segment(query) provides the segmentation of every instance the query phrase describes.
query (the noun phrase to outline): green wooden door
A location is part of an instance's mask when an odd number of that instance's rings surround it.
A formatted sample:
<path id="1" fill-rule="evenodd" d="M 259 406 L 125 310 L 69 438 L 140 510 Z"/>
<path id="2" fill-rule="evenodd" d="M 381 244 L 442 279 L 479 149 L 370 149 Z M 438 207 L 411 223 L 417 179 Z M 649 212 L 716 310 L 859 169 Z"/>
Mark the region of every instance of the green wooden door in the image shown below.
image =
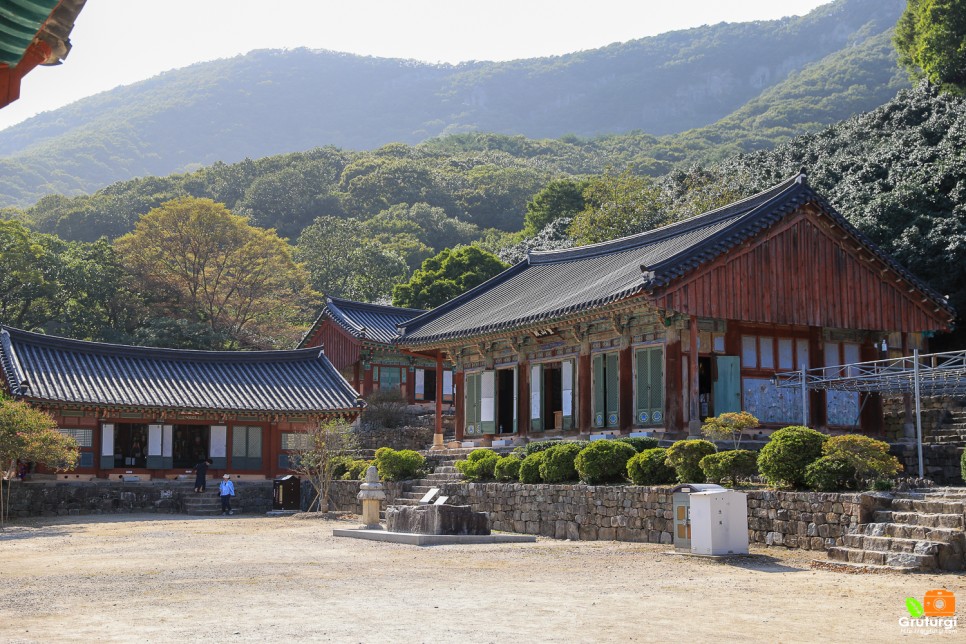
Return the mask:
<path id="1" fill-rule="evenodd" d="M 530 427 L 531 431 L 543 431 L 545 427 L 542 416 L 543 388 L 543 366 L 538 364 L 530 366 Z"/>
<path id="2" fill-rule="evenodd" d="M 664 355 L 661 346 L 638 350 L 636 354 L 636 425 L 659 425 L 663 423 L 664 381 Z"/>
<path id="3" fill-rule="evenodd" d="M 741 411 L 741 403 L 740 356 L 716 356 L 716 375 L 713 385 L 713 408 L 712 413 L 716 416 L 724 413 Z"/>
<path id="4" fill-rule="evenodd" d="M 464 378 L 465 400 L 465 427 L 467 435 L 476 435 L 479 431 L 480 391 L 480 373 L 467 373 Z"/>

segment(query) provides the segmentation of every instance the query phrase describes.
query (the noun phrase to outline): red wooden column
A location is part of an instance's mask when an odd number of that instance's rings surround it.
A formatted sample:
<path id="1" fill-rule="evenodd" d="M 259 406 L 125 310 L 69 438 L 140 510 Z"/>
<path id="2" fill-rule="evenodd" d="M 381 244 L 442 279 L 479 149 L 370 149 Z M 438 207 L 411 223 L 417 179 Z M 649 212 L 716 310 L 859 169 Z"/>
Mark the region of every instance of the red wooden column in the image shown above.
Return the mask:
<path id="1" fill-rule="evenodd" d="M 634 426 L 635 416 L 635 407 L 634 403 L 635 391 L 633 373 L 633 351 L 629 344 L 625 348 L 622 341 L 622 347 L 619 351 L 618 356 L 619 387 L 618 424 L 622 432 L 630 432 Z"/>
<path id="2" fill-rule="evenodd" d="M 530 411 L 531 400 L 530 397 L 530 365 L 523 355 L 521 355 L 518 362 L 517 371 L 518 375 L 517 408 L 517 428 L 519 437 L 526 437 L 529 433 L 531 416 Z"/>
<path id="3" fill-rule="evenodd" d="M 665 381 L 665 421 L 664 426 L 667 433 L 684 429 L 683 381 L 681 344 L 679 330 L 673 325 L 666 328 L 665 337 L 665 363 L 664 367 Z"/>
<path id="4" fill-rule="evenodd" d="M 592 372 L 590 348 L 589 343 L 582 343 L 577 361 L 578 413 L 578 431 L 582 433 L 590 431 L 592 422 Z"/>
<path id="5" fill-rule="evenodd" d="M 827 411 L 826 396 L 823 390 L 809 392 L 809 399 L 810 406 L 809 413 L 809 426 L 813 428 L 827 427 Z M 822 328 L 813 326 L 809 328 L 809 353 L 810 363 L 807 368 L 815 368 L 824 366 L 824 343 L 822 339 Z"/>
<path id="6" fill-rule="evenodd" d="M 433 447 L 442 449 L 443 445 L 443 417 L 442 413 L 443 401 L 443 360 L 442 351 L 438 350 L 436 356 L 436 399 L 435 403 L 436 411 L 436 424 L 434 436 Z"/>
<path id="7" fill-rule="evenodd" d="M 456 440 L 463 441 L 465 426 L 465 392 L 464 394 L 465 373 L 460 369 L 454 374 L 453 389 L 455 416 L 455 430 Z"/>
<path id="8" fill-rule="evenodd" d="M 371 364 L 364 364 L 363 367 L 362 382 L 360 391 L 360 395 L 364 398 L 368 397 L 374 391 L 373 380 L 373 372 Z"/>
<path id="9" fill-rule="evenodd" d="M 904 421 L 903 424 L 902 439 L 908 441 L 915 441 L 916 437 L 915 422 L 913 408 L 913 396 L 910 394 L 903 394 Z M 909 335 L 906 331 L 901 334 L 901 349 L 902 357 L 910 356 L 912 352 L 909 347 Z"/>
<path id="10" fill-rule="evenodd" d="M 408 404 L 415 404 L 415 367 L 411 365 L 402 368 L 406 370 L 406 400 Z"/>
<path id="11" fill-rule="evenodd" d="M 697 316 L 690 316 L 689 325 L 689 415 L 690 419 L 688 424 L 689 436 L 696 436 L 700 434 L 701 421 L 700 417 L 699 382 L 699 358 L 698 354 L 699 346 Z"/>
<path id="12" fill-rule="evenodd" d="M 860 407 L 861 411 L 860 418 L 860 431 L 865 434 L 884 434 L 884 422 L 881 393 L 876 392 L 860 393 Z M 866 362 L 879 359 L 879 351 L 874 341 L 868 339 L 861 347 L 860 361 Z"/>

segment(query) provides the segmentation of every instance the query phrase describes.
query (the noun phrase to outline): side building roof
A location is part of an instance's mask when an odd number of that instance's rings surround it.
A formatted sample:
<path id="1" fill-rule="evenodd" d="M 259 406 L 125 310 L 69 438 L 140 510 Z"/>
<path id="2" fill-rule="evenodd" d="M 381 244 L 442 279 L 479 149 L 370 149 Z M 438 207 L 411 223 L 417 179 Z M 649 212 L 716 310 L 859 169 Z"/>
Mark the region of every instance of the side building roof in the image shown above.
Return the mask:
<path id="1" fill-rule="evenodd" d="M 335 297 L 326 297 L 325 305 L 311 327 L 299 343 L 298 348 L 305 347 L 325 320 L 331 320 L 354 338 L 392 345 L 398 338 L 398 326 L 426 312 L 422 310 L 359 302 Z"/>
<path id="2" fill-rule="evenodd" d="M 400 344 L 413 346 L 518 328 L 591 309 L 638 294 L 652 292 L 687 274 L 756 235 L 807 203 L 814 204 L 906 280 L 919 289 L 952 317 L 954 312 L 945 300 L 877 247 L 807 185 L 805 173 L 800 173 L 758 194 L 704 214 L 639 234 L 606 242 L 558 251 L 536 252 L 497 276 L 445 304 L 401 325 Z"/>
<path id="3" fill-rule="evenodd" d="M 317 349 L 248 352 L 240 351 L 224 352 L 150 348 L 89 342 L 37 334 L 0 325 L 0 362 L 6 384 L 14 397 L 32 402 L 71 404 L 97 407 L 257 413 L 307 414 L 358 411 L 361 407 L 358 394 Z"/>

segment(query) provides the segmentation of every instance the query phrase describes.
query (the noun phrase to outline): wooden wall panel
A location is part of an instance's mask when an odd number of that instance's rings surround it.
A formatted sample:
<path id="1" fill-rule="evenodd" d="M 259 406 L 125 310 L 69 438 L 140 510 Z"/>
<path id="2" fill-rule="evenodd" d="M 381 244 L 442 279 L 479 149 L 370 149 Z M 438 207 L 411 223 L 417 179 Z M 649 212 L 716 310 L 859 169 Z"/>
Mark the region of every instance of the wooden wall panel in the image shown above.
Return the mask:
<path id="1" fill-rule="evenodd" d="M 764 323 L 886 331 L 917 332 L 946 328 L 946 311 L 938 311 L 931 301 L 923 302 L 921 293 L 862 249 L 854 239 L 829 225 L 828 220 L 811 212 L 801 211 L 759 238 L 732 251 L 655 295 L 655 306 L 694 316 Z"/>
<path id="2" fill-rule="evenodd" d="M 358 362 L 360 355 L 360 344 L 353 338 L 345 333 L 342 329 L 326 320 L 320 327 L 310 341 L 307 346 L 317 346 L 322 345 L 324 353 L 335 368 L 341 372 L 347 367 Z"/>

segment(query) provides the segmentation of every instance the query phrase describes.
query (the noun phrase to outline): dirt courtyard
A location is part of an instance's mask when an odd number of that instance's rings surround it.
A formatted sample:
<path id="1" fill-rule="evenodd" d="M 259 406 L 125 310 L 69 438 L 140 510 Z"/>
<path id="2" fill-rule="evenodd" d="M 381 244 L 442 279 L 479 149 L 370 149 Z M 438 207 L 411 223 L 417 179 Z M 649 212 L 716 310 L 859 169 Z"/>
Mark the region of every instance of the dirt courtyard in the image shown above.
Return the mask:
<path id="1" fill-rule="evenodd" d="M 0 608 L 0 642 L 147 641 L 521 642 L 732 641 L 748 642 L 891 641 L 921 637 L 899 627 L 906 596 L 922 597 L 929 588 L 948 588 L 966 604 L 964 577 L 955 575 L 853 575 L 809 569 L 814 553 L 755 548 L 752 557 L 718 561 L 667 554 L 668 546 L 611 542 L 572 542 L 541 539 L 535 544 L 419 547 L 332 537 L 333 527 L 354 527 L 357 522 L 281 517 L 210 517 L 127 515 L 19 519 L 0 532 L 0 574 L 6 589 Z M 966 627 L 965 623 L 946 636 L 957 639 Z"/>

